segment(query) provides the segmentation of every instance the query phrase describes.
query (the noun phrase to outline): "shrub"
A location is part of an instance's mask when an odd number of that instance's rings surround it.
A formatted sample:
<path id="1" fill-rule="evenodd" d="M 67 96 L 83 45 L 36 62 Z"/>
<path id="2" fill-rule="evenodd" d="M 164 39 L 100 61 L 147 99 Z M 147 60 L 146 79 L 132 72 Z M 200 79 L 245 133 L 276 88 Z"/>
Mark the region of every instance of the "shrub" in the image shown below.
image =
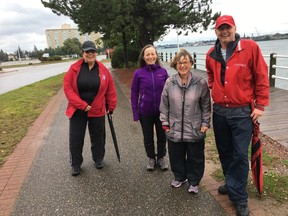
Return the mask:
<path id="1" fill-rule="evenodd" d="M 61 61 L 62 60 L 61 56 L 53 56 L 49 57 L 40 57 L 39 60 L 43 62 L 48 61 Z"/>
<path id="2" fill-rule="evenodd" d="M 118 47 L 113 51 L 113 55 L 111 60 L 111 64 L 112 68 L 124 68 L 125 64 L 124 63 L 124 51 L 123 47 Z M 135 48 L 128 47 L 127 50 L 127 56 L 130 68 L 131 66 L 135 66 L 137 63 L 140 52 L 141 51 Z"/>

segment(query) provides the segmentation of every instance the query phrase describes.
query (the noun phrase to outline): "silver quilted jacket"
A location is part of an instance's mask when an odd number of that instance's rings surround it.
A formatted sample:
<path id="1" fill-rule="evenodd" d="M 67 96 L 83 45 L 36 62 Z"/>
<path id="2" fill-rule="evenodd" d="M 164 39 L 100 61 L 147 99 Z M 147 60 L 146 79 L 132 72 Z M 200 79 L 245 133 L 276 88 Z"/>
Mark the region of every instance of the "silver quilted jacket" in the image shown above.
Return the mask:
<path id="1" fill-rule="evenodd" d="M 169 126 L 170 130 L 167 134 L 167 138 L 175 142 L 197 142 L 205 138 L 205 134 L 200 131 L 202 126 L 210 127 L 211 113 L 211 104 L 210 91 L 208 88 L 207 82 L 201 77 L 190 72 L 188 77 L 188 81 L 186 86 L 182 86 L 181 82 L 181 78 L 178 73 L 173 75 L 167 79 L 161 96 L 160 111 L 160 119 L 163 126 Z"/>

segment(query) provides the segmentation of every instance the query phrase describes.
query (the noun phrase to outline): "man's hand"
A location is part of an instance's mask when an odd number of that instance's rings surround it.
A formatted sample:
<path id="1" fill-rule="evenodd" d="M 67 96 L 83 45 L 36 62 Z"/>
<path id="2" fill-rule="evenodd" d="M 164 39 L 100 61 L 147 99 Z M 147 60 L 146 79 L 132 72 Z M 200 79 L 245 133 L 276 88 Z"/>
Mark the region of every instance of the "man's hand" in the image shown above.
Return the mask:
<path id="1" fill-rule="evenodd" d="M 264 111 L 260 110 L 256 108 L 255 108 L 250 116 L 251 116 L 253 122 L 256 123 L 262 115 L 263 115 Z"/>

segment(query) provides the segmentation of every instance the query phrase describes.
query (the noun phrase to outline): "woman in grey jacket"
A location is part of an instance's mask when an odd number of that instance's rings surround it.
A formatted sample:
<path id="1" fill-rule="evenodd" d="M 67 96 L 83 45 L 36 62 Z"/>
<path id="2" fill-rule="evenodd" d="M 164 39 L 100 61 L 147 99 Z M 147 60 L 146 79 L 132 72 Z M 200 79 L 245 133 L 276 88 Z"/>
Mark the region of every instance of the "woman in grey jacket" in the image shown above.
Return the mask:
<path id="1" fill-rule="evenodd" d="M 189 184 L 188 192 L 196 194 L 198 191 L 198 186 L 203 176 L 205 160 L 204 154 L 205 134 L 210 125 L 211 105 L 210 92 L 206 81 L 201 77 L 191 72 L 191 69 L 194 62 L 190 53 L 184 49 L 181 49 L 174 58 L 170 66 L 174 68 L 178 73 L 173 75 L 167 79 L 162 93 L 160 107 L 160 119 L 162 123 L 162 127 L 165 131 L 168 139 L 168 151 L 170 160 L 171 170 L 174 174 L 175 180 L 172 181 L 171 186 L 177 188 L 181 186 L 181 184 L 188 180 Z"/>

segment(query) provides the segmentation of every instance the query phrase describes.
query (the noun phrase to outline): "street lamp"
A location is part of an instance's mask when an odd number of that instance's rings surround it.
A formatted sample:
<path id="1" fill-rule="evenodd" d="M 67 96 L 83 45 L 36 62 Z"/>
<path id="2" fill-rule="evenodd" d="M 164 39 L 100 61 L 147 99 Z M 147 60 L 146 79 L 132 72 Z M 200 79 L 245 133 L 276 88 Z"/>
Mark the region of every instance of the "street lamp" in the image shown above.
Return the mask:
<path id="1" fill-rule="evenodd" d="M 177 51 L 179 51 L 179 36 L 182 32 L 183 31 L 179 31 L 177 28 L 176 32 L 177 36 Z"/>

